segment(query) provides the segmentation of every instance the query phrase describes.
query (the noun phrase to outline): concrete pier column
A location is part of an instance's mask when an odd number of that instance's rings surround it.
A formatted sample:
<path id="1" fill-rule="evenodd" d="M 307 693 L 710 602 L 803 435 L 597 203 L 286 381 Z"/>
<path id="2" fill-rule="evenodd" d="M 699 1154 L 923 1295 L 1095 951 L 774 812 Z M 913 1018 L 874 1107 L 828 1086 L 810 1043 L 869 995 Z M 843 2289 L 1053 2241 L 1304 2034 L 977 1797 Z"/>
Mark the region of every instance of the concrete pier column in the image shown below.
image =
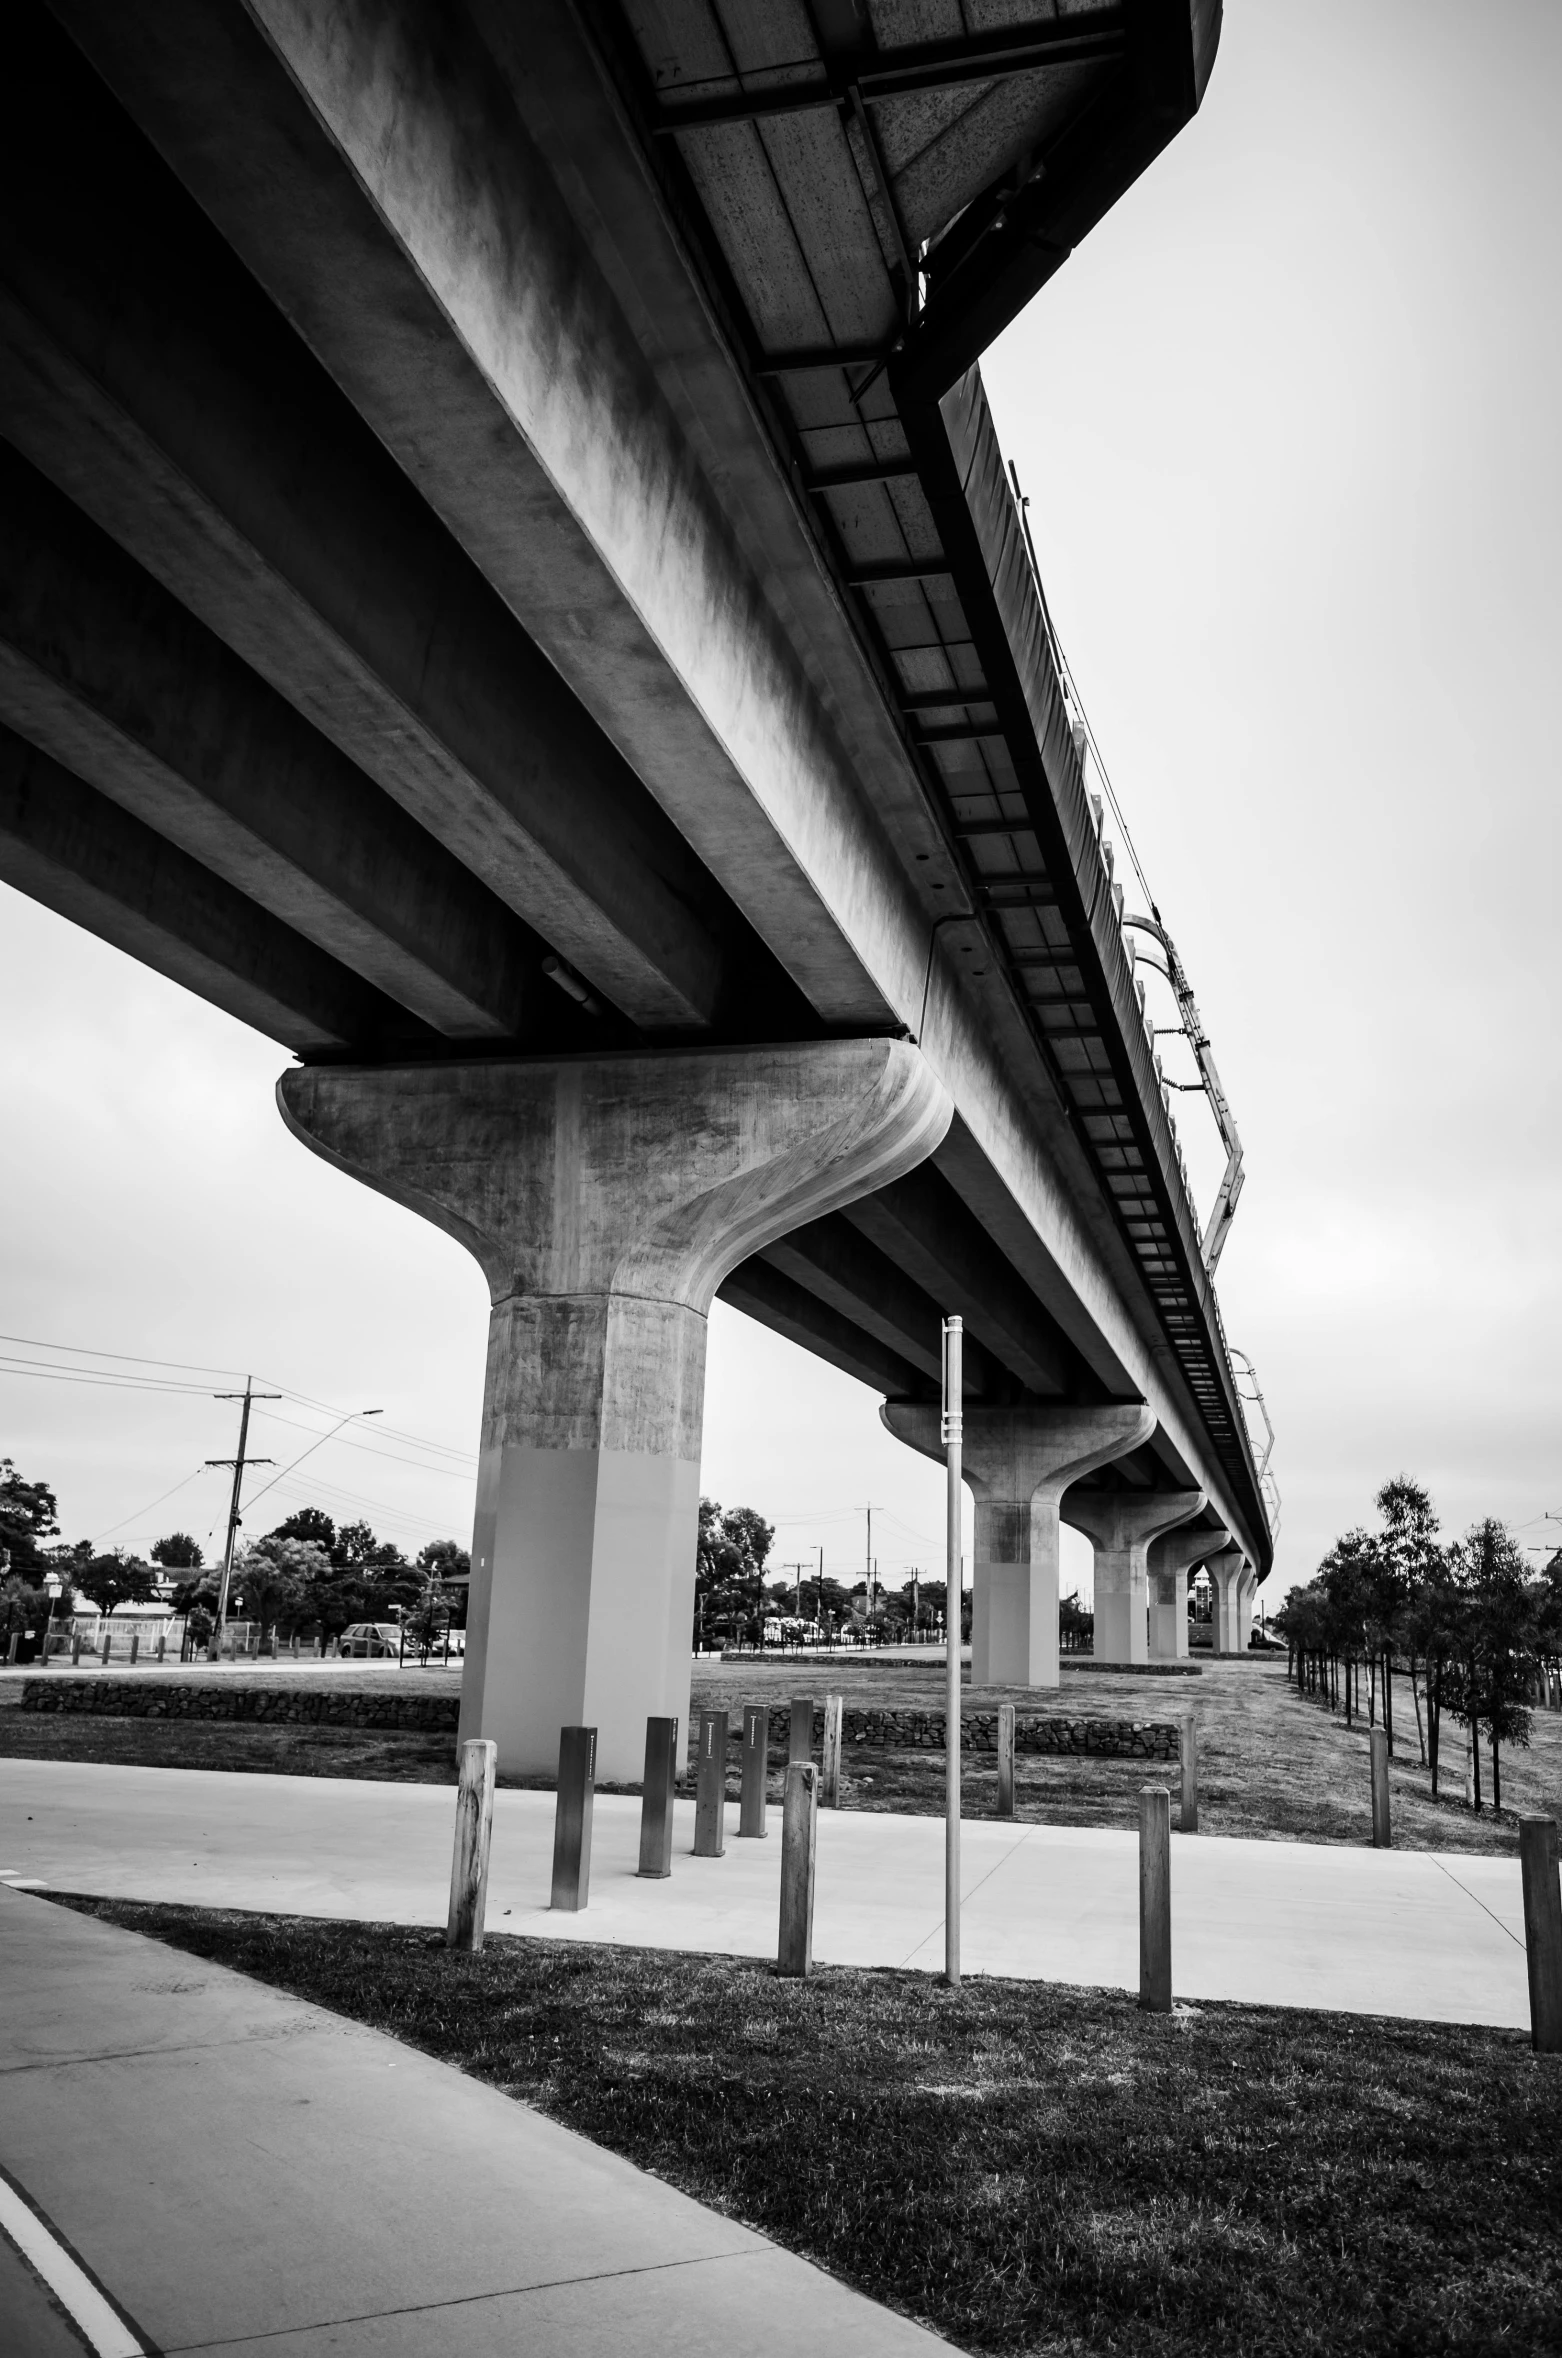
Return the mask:
<path id="1" fill-rule="evenodd" d="M 1230 1541 L 1225 1529 L 1195 1529 L 1182 1526 L 1151 1542 L 1148 1557 L 1149 1604 L 1148 1655 L 1150 1660 L 1180 1660 L 1188 1657 L 1187 1585 L 1190 1572 Z"/>
<path id="2" fill-rule="evenodd" d="M 1083 1492 L 1075 1489 L 1062 1500 L 1062 1519 L 1091 1538 L 1095 1551 L 1094 1596 L 1094 1654 L 1097 1661 L 1140 1662 L 1148 1660 L 1148 1553 L 1152 1540 L 1199 1514 L 1206 1503 L 1204 1491 L 1152 1492 Z"/>
<path id="3" fill-rule="evenodd" d="M 495 1740 L 502 1774 L 551 1771 L 562 1725 L 591 1725 L 599 1731 L 598 1779 L 629 1782 L 638 1777 L 648 1717 L 688 1718 L 707 1311 L 722 1277 L 761 1246 L 905 1175 L 936 1147 L 950 1123 L 950 1100 L 917 1051 L 904 1041 L 871 1041 L 379 1068 L 313 1067 L 285 1074 L 277 1092 L 286 1123 L 323 1158 L 448 1230 L 479 1259 L 493 1293 L 459 1737 Z"/>
<path id="4" fill-rule="evenodd" d="M 1212 1594 L 1212 1641 L 1215 1654 L 1228 1655 L 1238 1652 L 1238 1582 L 1247 1562 L 1244 1551 L 1234 1543 L 1206 1561 L 1204 1568 L 1211 1582 Z"/>
<path id="5" fill-rule="evenodd" d="M 1036 1403 L 1010 1407 L 965 1406 L 962 1471 L 975 1499 L 973 1579 L 972 1684 L 1058 1687 L 1059 1503 L 1070 1483 L 1141 1446 L 1156 1428 L 1152 1409 L 1130 1405 L 1079 1407 Z M 880 1415 L 889 1430 L 921 1453 L 942 1461 L 937 1405 L 886 1401 Z"/>
<path id="6" fill-rule="evenodd" d="M 1256 1597 L 1257 1573 L 1251 1562 L 1246 1562 L 1237 1582 L 1237 1599 L 1236 1650 L 1245 1654 L 1248 1649 L 1252 1630 L 1254 1601 Z"/>

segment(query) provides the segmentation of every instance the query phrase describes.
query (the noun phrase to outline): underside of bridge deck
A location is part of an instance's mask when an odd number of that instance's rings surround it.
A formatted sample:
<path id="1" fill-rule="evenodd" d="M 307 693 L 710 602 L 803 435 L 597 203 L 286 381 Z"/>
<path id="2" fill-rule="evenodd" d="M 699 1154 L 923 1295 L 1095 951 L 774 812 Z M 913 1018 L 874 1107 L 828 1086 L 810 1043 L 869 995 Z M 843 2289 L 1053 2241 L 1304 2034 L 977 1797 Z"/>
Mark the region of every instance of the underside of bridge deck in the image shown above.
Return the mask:
<path id="1" fill-rule="evenodd" d="M 1026 540 L 974 361 L 1198 107 L 1219 35 L 1219 0 L 1014 1 L 969 12 L 950 0 L 343 0 L 326 12 L 296 0 L 15 0 L 0 117 L 0 875 L 316 1062 L 369 1067 L 889 1038 L 917 1041 L 954 1104 L 933 1159 L 766 1242 L 724 1276 L 724 1298 L 899 1400 L 935 1395 L 938 1317 L 962 1312 L 973 1403 L 1153 1402 L 1152 1438 L 1090 1477 L 1102 1489 L 1207 1489 L 1209 1514 L 1266 1564 L 1267 1534 L 1212 1287 Z"/>

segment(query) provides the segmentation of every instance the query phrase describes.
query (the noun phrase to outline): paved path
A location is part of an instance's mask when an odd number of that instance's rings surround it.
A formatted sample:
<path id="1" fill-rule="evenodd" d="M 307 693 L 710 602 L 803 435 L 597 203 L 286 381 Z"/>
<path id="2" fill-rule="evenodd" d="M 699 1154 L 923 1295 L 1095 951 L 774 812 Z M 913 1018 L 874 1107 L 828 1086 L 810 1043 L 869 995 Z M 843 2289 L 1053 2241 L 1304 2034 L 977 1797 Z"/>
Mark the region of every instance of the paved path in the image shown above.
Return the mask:
<path id="1" fill-rule="evenodd" d="M 447 1787 L 16 1760 L 0 1764 L 0 1874 L 101 1894 L 324 1916 L 443 1925 L 455 1796 Z M 1232 1999 L 1526 2029 L 1529 2019 L 1517 1860 L 1173 1835 L 1174 1988 L 1181 1998 Z M 638 1801 L 598 1796 L 590 1908 L 578 1918 L 549 1912 L 553 1796 L 503 1790 L 496 1797 L 488 1924 L 497 1931 L 708 1952 L 775 1954 L 780 1813 L 766 1841 L 738 1841 L 732 1805 L 724 1859 L 692 1857 L 692 1804 L 678 1804 L 673 1877 L 653 1883 L 636 1878 Z M 963 1838 L 963 1958 L 966 1971 L 1098 1986 L 1137 1987 L 1137 1844 L 1133 1834 L 1003 1823 L 968 1821 Z M 815 1950 L 820 1962 L 942 1968 L 942 1822 L 933 1818 L 821 1812 Z"/>
<path id="2" fill-rule="evenodd" d="M 59 2238 L 121 2313 L 116 2352 L 222 2353 L 234 2358 L 515 2358 L 715 2358 L 774 2339 L 774 2320 L 784 2319 L 788 2345 L 855 2358 L 930 2358 L 950 2345 L 846 2289 L 825 2274 L 513 2101 L 378 2034 L 153 1942 L 12 1891 L 0 1893 L 0 2165 L 40 2233 Z M 81 2349 L 0 2239 L 0 2348 L 7 2358 L 56 2358 Z"/>

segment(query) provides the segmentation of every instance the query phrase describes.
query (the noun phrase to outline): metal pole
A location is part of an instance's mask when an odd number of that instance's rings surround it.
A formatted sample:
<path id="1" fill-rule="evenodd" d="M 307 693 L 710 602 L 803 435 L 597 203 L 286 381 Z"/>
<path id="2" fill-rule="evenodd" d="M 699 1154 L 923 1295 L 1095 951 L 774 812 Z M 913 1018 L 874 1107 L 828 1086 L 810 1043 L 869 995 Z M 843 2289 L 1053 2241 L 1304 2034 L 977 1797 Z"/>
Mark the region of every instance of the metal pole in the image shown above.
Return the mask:
<path id="1" fill-rule="evenodd" d="M 960 1657 L 961 1613 L 963 1321 L 958 1315 L 945 1320 L 943 1330 L 943 1395 L 941 1434 L 947 1453 L 946 1611 L 946 1857 L 945 1868 L 946 1982 L 951 1989 L 960 1987 L 960 1852 L 961 1702 Z"/>

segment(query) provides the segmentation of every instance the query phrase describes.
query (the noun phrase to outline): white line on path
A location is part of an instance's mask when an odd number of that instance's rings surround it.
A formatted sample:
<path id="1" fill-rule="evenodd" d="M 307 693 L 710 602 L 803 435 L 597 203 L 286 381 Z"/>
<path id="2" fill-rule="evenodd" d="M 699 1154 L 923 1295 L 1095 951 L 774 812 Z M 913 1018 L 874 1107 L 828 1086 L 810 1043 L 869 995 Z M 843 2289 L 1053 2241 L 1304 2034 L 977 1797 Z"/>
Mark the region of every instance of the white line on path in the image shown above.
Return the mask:
<path id="1" fill-rule="evenodd" d="M 66 2310 L 98 2358 L 146 2358 L 146 2345 L 5 2173 L 0 2170 L 0 2229 Z"/>

